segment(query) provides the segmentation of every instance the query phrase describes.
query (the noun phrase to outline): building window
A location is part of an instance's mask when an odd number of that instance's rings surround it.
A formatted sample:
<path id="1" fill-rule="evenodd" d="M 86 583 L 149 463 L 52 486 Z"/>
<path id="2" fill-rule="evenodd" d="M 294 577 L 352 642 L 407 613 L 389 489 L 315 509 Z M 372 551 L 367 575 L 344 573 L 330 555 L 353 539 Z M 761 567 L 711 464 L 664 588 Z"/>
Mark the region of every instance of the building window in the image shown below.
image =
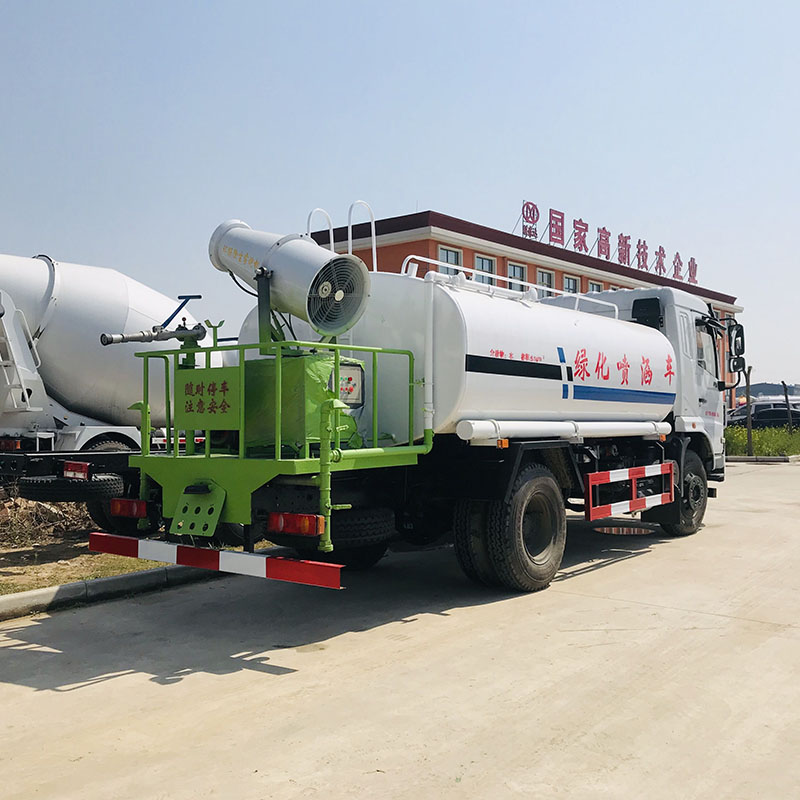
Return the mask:
<path id="1" fill-rule="evenodd" d="M 570 293 L 579 293 L 579 280 L 577 277 L 565 275 L 563 279 L 563 288 L 565 292 Z"/>
<path id="2" fill-rule="evenodd" d="M 554 286 L 554 273 L 546 270 L 538 269 L 537 272 L 536 282 L 538 286 L 545 287 L 552 289 Z M 553 296 L 553 292 L 547 291 L 546 290 L 541 292 L 541 297 L 548 297 Z"/>
<path id="3" fill-rule="evenodd" d="M 521 281 L 526 281 L 526 268 L 524 265 L 509 263 L 508 266 L 508 275 L 509 279 L 515 279 Z M 519 283 L 515 283 L 510 280 L 508 284 L 508 288 L 518 291 L 522 291 L 526 288 Z"/>
<path id="4" fill-rule="evenodd" d="M 493 277 L 495 273 L 495 259 L 485 256 L 475 255 L 475 266 L 476 274 L 473 276 L 476 281 L 493 286 L 495 282 Z"/>
<path id="5" fill-rule="evenodd" d="M 603 291 L 602 283 L 593 281 L 588 281 L 588 292 L 599 292 Z"/>
<path id="6" fill-rule="evenodd" d="M 440 246 L 438 260 L 445 263 L 454 265 L 455 267 L 462 266 L 462 255 L 460 250 Z M 450 267 L 440 267 L 438 268 L 441 273 L 448 275 L 454 275 L 458 273 L 458 269 Z"/>

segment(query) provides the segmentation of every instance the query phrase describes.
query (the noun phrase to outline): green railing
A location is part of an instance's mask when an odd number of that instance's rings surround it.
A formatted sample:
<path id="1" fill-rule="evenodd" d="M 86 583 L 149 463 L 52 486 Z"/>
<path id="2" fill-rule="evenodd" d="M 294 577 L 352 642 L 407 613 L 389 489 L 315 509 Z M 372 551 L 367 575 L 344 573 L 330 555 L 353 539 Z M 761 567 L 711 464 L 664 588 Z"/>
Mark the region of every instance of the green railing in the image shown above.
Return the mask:
<path id="1" fill-rule="evenodd" d="M 246 407 L 248 401 L 246 383 L 246 362 L 246 352 L 257 350 L 274 362 L 274 387 L 271 398 L 274 417 L 274 458 L 279 461 L 288 458 L 311 458 L 311 442 L 326 439 L 332 448 L 332 461 L 340 460 L 343 454 L 362 457 L 412 449 L 417 452 L 427 452 L 431 446 L 414 446 L 415 389 L 414 356 L 410 350 L 371 347 L 331 342 L 274 341 L 267 344 L 219 345 L 206 348 L 194 347 L 137 353 L 143 360 L 143 399 L 139 405 L 142 418 L 142 455 L 151 455 L 150 441 L 152 432 L 150 400 L 151 360 L 158 359 L 164 362 L 166 437 L 166 453 L 173 457 L 198 455 L 195 440 L 196 433 L 204 434 L 204 456 L 218 455 L 212 452 L 212 430 L 238 430 L 238 451 L 225 453 L 243 459 L 248 457 L 246 438 Z M 283 426 L 283 363 L 286 358 L 299 355 L 304 352 L 317 354 L 326 352 L 333 353 L 333 378 L 334 396 L 338 397 L 342 353 L 365 354 L 370 356 L 363 365 L 370 368 L 371 396 L 366 402 L 371 403 L 371 447 L 349 447 L 342 449 L 340 417 L 344 409 L 332 404 L 332 429 L 329 435 L 323 418 L 319 419 L 319 437 L 306 434 L 300 452 L 287 456 L 284 451 Z M 236 426 L 221 428 L 211 426 L 185 429 L 185 448 L 180 447 L 180 414 L 177 409 L 178 398 L 173 396 L 179 385 L 179 377 L 187 377 L 194 368 L 237 370 L 238 397 Z M 407 427 L 408 445 L 380 447 L 379 406 L 379 358 L 398 357 L 407 359 L 408 388 L 407 393 Z M 224 368 L 211 366 L 212 353 L 238 353 L 238 366 Z M 253 457 L 265 458 L 263 453 Z"/>

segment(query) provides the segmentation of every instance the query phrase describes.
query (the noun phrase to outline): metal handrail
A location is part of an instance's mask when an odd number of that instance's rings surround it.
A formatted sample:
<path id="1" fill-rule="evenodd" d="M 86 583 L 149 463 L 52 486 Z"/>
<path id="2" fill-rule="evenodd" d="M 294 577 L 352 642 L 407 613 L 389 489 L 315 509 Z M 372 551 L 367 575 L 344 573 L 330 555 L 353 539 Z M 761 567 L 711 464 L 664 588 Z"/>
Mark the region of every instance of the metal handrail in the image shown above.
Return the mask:
<path id="1" fill-rule="evenodd" d="M 337 397 L 340 377 L 341 351 L 371 353 L 372 405 L 371 447 L 351 448 L 345 451 L 349 458 L 356 452 L 369 451 L 369 454 L 382 454 L 385 450 L 379 447 L 378 406 L 378 356 L 402 356 L 408 358 L 408 446 L 392 446 L 390 451 L 400 453 L 412 448 L 417 452 L 424 452 L 418 447 L 430 447 L 426 437 L 426 445 L 414 446 L 414 394 L 416 386 L 414 378 L 414 355 L 411 350 L 373 347 L 343 343 L 288 341 L 274 341 L 267 346 L 267 352 L 272 355 L 275 365 L 274 395 L 275 431 L 274 460 L 284 460 L 282 452 L 282 362 L 287 350 L 332 351 L 334 358 L 334 392 Z M 167 418 L 167 453 L 176 459 L 180 455 L 178 427 L 171 425 L 173 417 L 171 409 L 170 384 L 168 362 L 172 364 L 172 387 L 177 385 L 176 371 L 187 366 L 186 361 L 193 361 L 198 354 L 205 354 L 205 364 L 208 369 L 211 352 L 239 352 L 239 436 L 238 459 L 246 458 L 245 435 L 245 388 L 246 350 L 264 350 L 264 343 L 254 343 L 219 346 L 208 348 L 199 347 L 136 353 L 144 362 L 142 414 L 143 441 L 150 435 L 149 360 L 154 357 L 165 361 L 165 385 Z M 341 433 L 338 422 L 341 411 L 335 408 L 333 431 L 334 460 L 341 458 Z M 211 457 L 211 429 L 205 429 L 204 457 Z M 310 458 L 310 445 L 313 437 L 305 436 L 300 457 Z M 190 437 L 187 432 L 186 455 L 193 455 L 194 448 L 188 445 Z M 143 455 L 149 455 L 149 448 L 143 449 Z M 324 433 L 320 430 L 320 441 Z M 191 436 L 193 446 L 195 436 Z"/>
<path id="2" fill-rule="evenodd" d="M 25 314 L 20 308 L 16 308 L 15 313 L 19 315 L 24 327 L 24 332 L 28 341 L 34 360 L 34 364 L 37 369 L 40 369 L 42 363 L 35 340 L 31 333 Z"/>
<path id="3" fill-rule="evenodd" d="M 376 231 L 374 214 L 369 204 L 362 200 L 356 200 L 350 206 L 348 210 L 348 254 L 352 254 L 353 241 L 352 240 L 352 216 L 355 206 L 360 205 L 366 208 L 370 216 L 371 232 L 372 262 L 372 272 L 378 272 L 377 259 Z"/>
<path id="4" fill-rule="evenodd" d="M 523 280 L 456 265 L 422 256 L 409 255 L 404 260 L 401 266 L 400 274 L 416 278 L 416 262 L 457 270 L 455 275 L 443 275 L 436 270 L 444 282 L 450 279 L 458 279 L 459 273 L 467 273 L 471 275 L 491 276 L 493 280 L 503 281 L 507 284 L 515 284 L 527 287 L 529 292 L 521 293 L 516 290 L 467 280 L 460 283 L 456 282 L 455 286 L 491 295 L 495 294 L 498 289 L 502 292 L 502 297 L 519 300 L 524 299 L 539 302 L 545 298 L 539 296 L 539 289 L 558 295 L 575 297 L 575 305 L 574 310 L 578 310 L 579 301 L 583 300 L 611 308 L 614 314 L 614 318 L 618 319 L 619 310 L 617 304 L 589 297 L 580 293 L 573 293 L 537 284 L 533 284 Z M 532 291 L 536 296 L 531 296 Z"/>
<path id="5" fill-rule="evenodd" d="M 326 210 L 319 207 L 317 207 L 310 212 L 307 219 L 307 228 L 306 235 L 310 237 L 311 235 L 311 224 L 314 214 L 318 212 L 324 215 L 327 220 L 329 233 L 329 249 L 333 252 L 335 252 L 334 243 L 333 226 L 331 217 Z"/>

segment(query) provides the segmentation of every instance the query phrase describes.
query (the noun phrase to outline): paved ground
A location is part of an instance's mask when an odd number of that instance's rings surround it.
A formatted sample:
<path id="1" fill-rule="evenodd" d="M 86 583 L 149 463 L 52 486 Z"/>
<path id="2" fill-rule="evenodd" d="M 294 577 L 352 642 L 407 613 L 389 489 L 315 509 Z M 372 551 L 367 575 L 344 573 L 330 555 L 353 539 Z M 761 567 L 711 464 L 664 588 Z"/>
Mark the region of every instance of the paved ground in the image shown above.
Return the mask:
<path id="1" fill-rule="evenodd" d="M 522 796 L 593 798 L 788 798 L 800 796 L 800 465 L 735 465 L 708 515 L 706 529 L 686 540 L 598 535 L 572 526 L 564 570 L 548 591 L 526 596 L 496 595 L 465 583 L 450 551 L 390 555 L 371 573 L 350 577 L 348 590 L 336 593 L 239 577 L 0 625 L 0 768 L 4 798 L 292 798 L 296 797 L 487 798 Z"/>

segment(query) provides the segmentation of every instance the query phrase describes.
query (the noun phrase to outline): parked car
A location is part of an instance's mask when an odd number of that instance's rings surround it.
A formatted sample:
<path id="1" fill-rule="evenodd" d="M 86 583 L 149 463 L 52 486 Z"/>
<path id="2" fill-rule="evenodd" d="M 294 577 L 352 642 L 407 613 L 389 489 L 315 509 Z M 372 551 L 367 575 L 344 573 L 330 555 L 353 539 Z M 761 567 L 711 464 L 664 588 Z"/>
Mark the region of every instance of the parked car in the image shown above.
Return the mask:
<path id="1" fill-rule="evenodd" d="M 756 401 L 751 404 L 752 414 L 752 428 L 781 427 L 787 425 L 788 421 L 787 410 L 784 401 Z M 743 405 L 729 413 L 727 421 L 728 426 L 745 426 L 747 422 L 747 407 Z M 800 400 L 796 401 L 790 400 L 792 419 L 792 425 L 800 429 Z"/>

